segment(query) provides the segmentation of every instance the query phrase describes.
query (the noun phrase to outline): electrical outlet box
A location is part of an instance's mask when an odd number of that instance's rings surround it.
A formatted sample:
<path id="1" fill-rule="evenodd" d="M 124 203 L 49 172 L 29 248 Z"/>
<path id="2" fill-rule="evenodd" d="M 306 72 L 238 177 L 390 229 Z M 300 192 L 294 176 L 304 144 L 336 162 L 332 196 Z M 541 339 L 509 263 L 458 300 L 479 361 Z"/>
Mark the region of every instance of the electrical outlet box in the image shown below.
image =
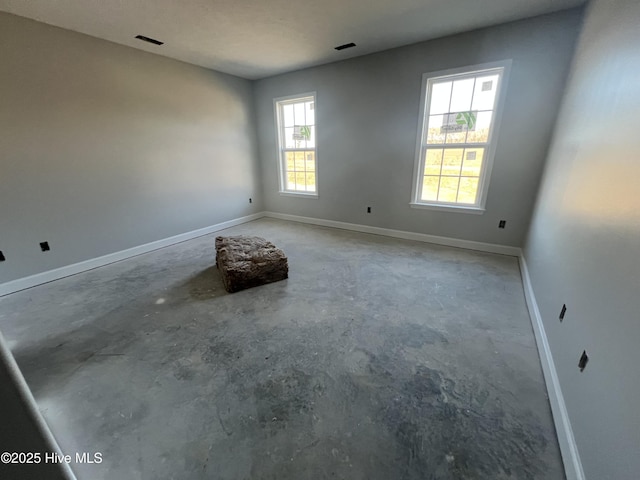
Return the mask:
<path id="1" fill-rule="evenodd" d="M 500 220 L 499 223 L 499 227 L 500 229 L 504 229 L 506 225 L 506 220 Z"/>
<path id="2" fill-rule="evenodd" d="M 249 202 L 251 205 L 252 201 L 252 198 L 249 198 Z"/>
<path id="3" fill-rule="evenodd" d="M 564 319 L 567 309 L 565 304 L 563 304 L 559 317 L 559 320 L 562 321 Z"/>
<path id="4" fill-rule="evenodd" d="M 6 260 L 6 259 L 2 251 L 0 251 L 0 262 L 2 262 Z"/>
<path id="5" fill-rule="evenodd" d="M 50 247 L 48 243 L 49 242 L 41 242 L 40 245 L 41 251 L 44 252 L 50 251 Z"/>
<path id="6" fill-rule="evenodd" d="M 589 358 L 585 350 L 583 352 L 580 358 L 578 365 L 581 372 L 584 371 L 589 360 Z"/>
<path id="7" fill-rule="evenodd" d="M 371 213 L 371 207 L 367 207 L 367 213 Z"/>

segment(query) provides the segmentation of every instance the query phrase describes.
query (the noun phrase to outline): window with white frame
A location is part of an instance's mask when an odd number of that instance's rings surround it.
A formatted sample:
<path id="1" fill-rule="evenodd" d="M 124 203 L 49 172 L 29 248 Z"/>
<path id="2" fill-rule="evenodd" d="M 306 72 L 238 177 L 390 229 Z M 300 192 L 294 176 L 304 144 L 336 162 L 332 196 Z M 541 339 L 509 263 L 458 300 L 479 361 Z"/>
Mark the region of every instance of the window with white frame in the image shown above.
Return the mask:
<path id="1" fill-rule="evenodd" d="M 497 125 L 506 75 L 510 62 L 506 61 L 494 64 L 468 68 L 454 73 L 425 74 L 423 78 L 423 102 L 421 106 L 421 124 L 419 134 L 412 200 L 412 205 L 420 207 L 442 208 L 453 207 L 482 211 L 485 203 L 491 166 L 495 149 Z"/>
<path id="2" fill-rule="evenodd" d="M 274 99 L 276 113 L 279 155 L 280 193 L 317 196 L 317 157 L 316 138 L 317 134 L 315 117 L 315 92 L 293 97 Z"/>

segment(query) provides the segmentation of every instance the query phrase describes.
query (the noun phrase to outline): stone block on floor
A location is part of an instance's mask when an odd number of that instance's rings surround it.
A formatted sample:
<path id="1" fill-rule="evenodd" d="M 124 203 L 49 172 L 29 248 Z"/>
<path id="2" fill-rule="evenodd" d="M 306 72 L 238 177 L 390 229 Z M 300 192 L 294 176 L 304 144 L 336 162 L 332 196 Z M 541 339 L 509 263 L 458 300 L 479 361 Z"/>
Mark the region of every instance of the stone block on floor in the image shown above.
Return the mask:
<path id="1" fill-rule="evenodd" d="M 230 293 L 282 280 L 288 278 L 288 260 L 283 251 L 270 242 L 263 238 L 255 236 L 234 236 L 226 237 L 218 236 L 215 241 L 216 249 L 216 264 L 221 274 L 225 289 Z"/>

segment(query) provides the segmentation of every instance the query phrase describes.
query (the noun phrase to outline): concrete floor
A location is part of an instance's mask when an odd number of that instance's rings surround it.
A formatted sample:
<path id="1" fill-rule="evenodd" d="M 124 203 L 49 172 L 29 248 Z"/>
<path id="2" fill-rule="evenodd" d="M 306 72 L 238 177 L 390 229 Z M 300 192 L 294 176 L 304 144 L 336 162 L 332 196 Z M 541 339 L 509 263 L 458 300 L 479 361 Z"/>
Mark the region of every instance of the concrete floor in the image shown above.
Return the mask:
<path id="1" fill-rule="evenodd" d="M 263 235 L 281 247 L 289 257 L 290 280 L 227 295 L 214 265 L 214 236 L 203 237 L 0 299 L 0 325 L 45 417 L 65 453 L 102 452 L 103 462 L 96 465 L 72 464 L 79 479 L 352 479 L 564 479 L 564 474 L 543 379 L 515 258 L 262 218 L 222 233 Z"/>

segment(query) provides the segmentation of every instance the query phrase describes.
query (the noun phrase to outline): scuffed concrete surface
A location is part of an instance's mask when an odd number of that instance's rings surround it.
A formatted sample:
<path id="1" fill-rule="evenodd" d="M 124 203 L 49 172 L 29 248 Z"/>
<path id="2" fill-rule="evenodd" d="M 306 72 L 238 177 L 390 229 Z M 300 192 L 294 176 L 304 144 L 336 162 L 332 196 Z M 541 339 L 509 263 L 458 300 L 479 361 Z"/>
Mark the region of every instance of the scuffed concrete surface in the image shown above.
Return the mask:
<path id="1" fill-rule="evenodd" d="M 0 299 L 0 325 L 43 413 L 65 453 L 101 451 L 104 461 L 98 465 L 71 465 L 79 479 L 413 479 L 564 479 L 561 459 L 515 258 L 266 219 L 225 230 L 222 235 L 259 235 L 270 239 L 289 256 L 289 280 L 227 295 L 214 265 L 214 234 Z"/>

